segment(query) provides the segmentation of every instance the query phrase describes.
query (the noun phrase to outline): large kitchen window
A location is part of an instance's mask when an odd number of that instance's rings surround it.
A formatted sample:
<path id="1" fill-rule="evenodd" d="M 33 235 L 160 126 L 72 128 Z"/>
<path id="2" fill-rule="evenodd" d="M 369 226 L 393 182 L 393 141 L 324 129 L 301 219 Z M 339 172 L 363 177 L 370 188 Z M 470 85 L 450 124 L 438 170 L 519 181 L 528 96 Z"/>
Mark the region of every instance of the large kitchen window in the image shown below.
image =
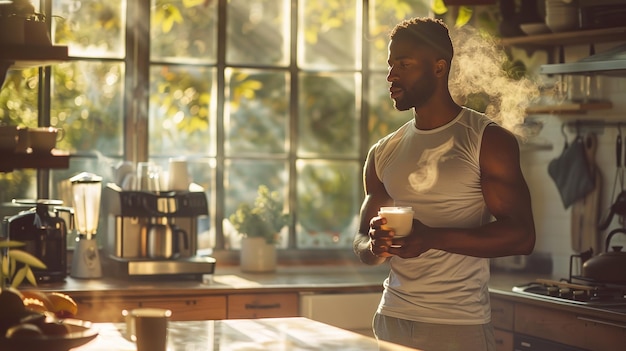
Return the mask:
<path id="1" fill-rule="evenodd" d="M 64 129 L 64 137 L 57 146 L 72 153 L 69 170 L 20 170 L 1 175 L 3 201 L 19 198 L 69 199 L 66 180 L 80 171 L 89 171 L 103 176 L 106 182 L 114 182 L 114 169 L 120 161 L 153 161 L 166 170 L 169 158 L 183 157 L 188 160 L 193 181 L 205 189 L 211 210 L 202 227 L 200 248 L 223 250 L 238 249 L 239 240 L 227 218 L 242 201 L 253 202 L 259 185 L 266 185 L 282 195 L 293 218 L 280 243 L 282 249 L 323 251 L 350 249 L 363 196 L 361 172 L 366 153 L 373 142 L 411 118 L 411 114 L 394 111 L 388 95 L 386 53 L 389 30 L 402 18 L 429 14 L 429 0 L 48 0 L 35 5 L 50 19 L 52 43 L 69 47 L 70 60 L 49 67 L 10 72 L 0 95 L 0 119 L 25 126 L 50 125 Z"/>

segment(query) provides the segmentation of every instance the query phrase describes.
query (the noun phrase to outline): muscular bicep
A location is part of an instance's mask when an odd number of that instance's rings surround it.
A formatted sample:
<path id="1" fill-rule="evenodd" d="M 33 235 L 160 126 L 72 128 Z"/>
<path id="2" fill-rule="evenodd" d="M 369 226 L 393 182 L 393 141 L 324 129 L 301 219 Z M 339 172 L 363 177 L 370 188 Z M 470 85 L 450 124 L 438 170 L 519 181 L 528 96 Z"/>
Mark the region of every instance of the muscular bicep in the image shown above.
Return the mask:
<path id="1" fill-rule="evenodd" d="M 510 218 L 525 221 L 532 220 L 532 215 L 529 191 L 521 170 L 519 148 L 516 138 L 510 133 L 499 127 L 491 126 L 486 128 L 483 138 L 480 156 L 481 176 L 481 184 L 484 198 L 489 209 L 496 219 Z"/>
<path id="2" fill-rule="evenodd" d="M 369 223 L 372 218 L 377 215 L 378 209 L 382 206 L 389 206 L 393 204 L 393 202 L 386 190 L 383 183 L 378 177 L 375 170 L 374 149 L 372 148 L 368 154 L 363 172 L 363 178 L 365 197 L 361 209 L 359 233 L 367 233 L 369 230 Z"/>

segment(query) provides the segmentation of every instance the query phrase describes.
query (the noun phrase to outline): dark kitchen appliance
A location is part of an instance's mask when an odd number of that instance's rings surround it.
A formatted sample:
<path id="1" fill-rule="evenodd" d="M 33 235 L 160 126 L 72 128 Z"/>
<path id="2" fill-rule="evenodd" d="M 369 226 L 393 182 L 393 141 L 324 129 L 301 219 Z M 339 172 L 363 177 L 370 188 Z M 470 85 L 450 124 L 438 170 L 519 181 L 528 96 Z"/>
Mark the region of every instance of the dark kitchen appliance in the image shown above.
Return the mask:
<path id="1" fill-rule="evenodd" d="M 513 291 L 519 293 L 526 295 L 554 301 L 610 310 L 626 310 L 626 284 L 618 284 L 592 279 L 578 275 L 573 274 L 574 266 L 589 259 L 591 252 L 586 252 L 570 256 L 570 275 L 568 279 L 555 280 L 545 279 L 538 279 L 533 282 L 523 285 L 513 287 Z"/>
<path id="2" fill-rule="evenodd" d="M 69 214 L 69 225 L 73 226 L 73 209 L 69 207 L 63 207 L 63 202 L 59 200 L 13 200 L 21 204 L 28 204 L 36 206 L 12 216 L 4 218 L 3 223 L 4 232 L 10 240 L 23 242 L 25 246 L 21 249 L 36 257 L 46 264 L 47 269 L 33 269 L 34 277 L 41 282 L 56 282 L 65 280 L 67 273 L 67 254 L 66 249 L 68 228 L 66 222 L 59 213 L 64 212 Z"/>
<path id="3" fill-rule="evenodd" d="M 208 205 L 205 193 L 201 191 L 176 191 L 162 192 L 140 191 L 124 191 L 116 184 L 108 184 L 105 189 L 105 200 L 108 211 L 107 250 L 115 275 L 122 277 L 154 277 L 158 276 L 202 278 L 204 274 L 212 274 L 215 266 L 215 258 L 197 255 L 198 217 L 208 215 Z"/>

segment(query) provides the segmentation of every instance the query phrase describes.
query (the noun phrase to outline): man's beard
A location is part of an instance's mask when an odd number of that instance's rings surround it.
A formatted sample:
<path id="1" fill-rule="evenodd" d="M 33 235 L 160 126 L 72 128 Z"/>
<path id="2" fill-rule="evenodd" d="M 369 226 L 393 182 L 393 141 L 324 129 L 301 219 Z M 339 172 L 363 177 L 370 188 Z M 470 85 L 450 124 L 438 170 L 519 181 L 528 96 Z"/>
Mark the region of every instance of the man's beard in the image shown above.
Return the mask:
<path id="1" fill-rule="evenodd" d="M 431 74 L 423 77 L 417 81 L 409 88 L 403 91 L 403 93 L 400 99 L 394 100 L 394 105 L 397 110 L 402 111 L 408 110 L 412 108 L 418 108 L 426 104 L 434 94 L 435 90 L 435 76 Z"/>

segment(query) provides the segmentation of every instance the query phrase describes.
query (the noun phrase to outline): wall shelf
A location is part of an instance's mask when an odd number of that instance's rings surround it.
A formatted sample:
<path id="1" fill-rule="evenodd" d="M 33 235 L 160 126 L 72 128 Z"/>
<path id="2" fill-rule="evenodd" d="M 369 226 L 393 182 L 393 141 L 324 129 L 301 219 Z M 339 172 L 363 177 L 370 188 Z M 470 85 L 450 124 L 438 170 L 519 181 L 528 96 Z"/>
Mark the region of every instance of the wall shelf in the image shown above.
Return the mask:
<path id="1" fill-rule="evenodd" d="M 598 101 L 596 102 L 566 102 L 556 105 L 543 105 L 529 106 L 526 110 L 526 114 L 583 114 L 589 111 L 596 110 L 611 109 L 614 105 L 609 101 Z"/>
<path id="2" fill-rule="evenodd" d="M 580 30 L 567 32 L 551 33 L 505 38 L 500 39 L 503 46 L 518 46 L 541 47 L 550 47 L 570 45 L 583 45 L 593 43 L 624 41 L 626 40 L 626 27 L 615 27 L 611 28 Z"/>
<path id="3" fill-rule="evenodd" d="M 69 152 L 54 149 L 50 154 L 38 153 L 13 153 L 6 155 L 5 153 L 0 160 L 0 172 L 10 172 L 16 169 L 32 168 L 41 169 L 65 169 L 69 168 Z"/>
<path id="4" fill-rule="evenodd" d="M 68 46 L 55 46 L 0 44 L 0 89 L 2 88 L 8 70 L 13 69 L 24 69 L 28 68 L 53 65 L 68 60 Z"/>
<path id="5" fill-rule="evenodd" d="M 7 62 L 11 65 L 10 69 L 21 69 L 42 66 L 46 66 L 59 63 L 68 59 L 68 46 L 49 46 L 27 45 L 14 45 L 0 44 L 0 61 Z"/>

